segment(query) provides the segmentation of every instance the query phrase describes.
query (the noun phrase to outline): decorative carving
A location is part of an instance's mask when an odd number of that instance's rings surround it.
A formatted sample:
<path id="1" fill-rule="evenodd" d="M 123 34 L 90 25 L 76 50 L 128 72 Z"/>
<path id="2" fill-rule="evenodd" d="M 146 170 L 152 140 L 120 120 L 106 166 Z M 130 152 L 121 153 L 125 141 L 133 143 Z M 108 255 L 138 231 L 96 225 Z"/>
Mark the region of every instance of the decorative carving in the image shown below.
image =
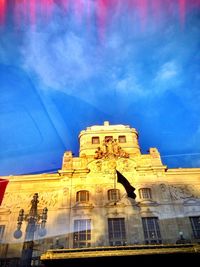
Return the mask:
<path id="1" fill-rule="evenodd" d="M 177 200 L 191 198 L 195 198 L 197 197 L 193 195 L 187 186 L 174 186 L 170 185 L 169 188 L 170 193 L 171 197 L 173 200 Z"/>
<path id="2" fill-rule="evenodd" d="M 129 171 L 130 167 L 130 161 L 126 159 L 124 159 L 118 162 L 118 169 L 123 172 Z"/>
<path id="3" fill-rule="evenodd" d="M 68 200 L 69 190 L 69 189 L 65 187 L 66 188 L 63 188 L 62 204 L 62 206 L 67 206 L 68 201 L 66 200 Z"/>
<path id="4" fill-rule="evenodd" d="M 130 159 L 121 158 L 119 159 L 112 158 L 112 159 L 103 160 L 99 159 L 100 160 L 95 160 L 89 163 L 87 167 L 93 172 L 100 172 L 106 174 L 114 174 L 116 169 L 122 172 L 134 171 L 133 170 L 133 169 L 136 165 L 136 162 Z"/>
<path id="5" fill-rule="evenodd" d="M 18 194 L 14 194 L 9 193 L 5 194 L 5 208 L 19 209 L 21 206 L 23 202 L 26 207 L 27 205 L 27 209 L 31 209 L 31 205 L 29 199 L 32 198 L 32 193 Z M 57 191 L 54 191 L 50 192 L 39 192 L 40 197 L 39 208 L 42 206 L 54 207 L 57 204 L 58 200 L 58 193 Z"/>
<path id="6" fill-rule="evenodd" d="M 157 149 L 158 148 L 150 148 L 149 150 L 150 154 L 152 157 L 153 158 L 160 158 L 160 154 Z"/>
<path id="7" fill-rule="evenodd" d="M 96 151 L 95 150 L 95 154 L 94 158 L 97 159 L 101 159 L 118 158 L 129 158 L 129 154 L 122 149 L 119 145 L 117 141 L 117 139 L 113 139 L 115 140 L 107 139 L 109 140 L 104 140 L 101 147 L 98 147 Z"/>
<path id="8" fill-rule="evenodd" d="M 67 151 L 64 153 L 63 160 L 62 169 L 72 169 L 73 161 L 73 156 L 71 151 Z"/>
<path id="9" fill-rule="evenodd" d="M 4 198 L 4 204 L 5 208 L 16 209 L 20 208 L 22 203 L 23 203 L 28 206 L 29 204 L 30 206 L 29 199 L 32 198 L 32 193 L 26 194 L 28 193 L 24 194 L 15 194 L 10 192 L 6 192 Z"/>
<path id="10" fill-rule="evenodd" d="M 169 193 L 168 186 L 166 184 L 162 183 L 161 185 L 160 183 L 160 188 L 162 192 L 162 197 L 164 200 L 168 200 L 169 198 Z"/>
<path id="11" fill-rule="evenodd" d="M 40 206 L 44 206 L 53 207 L 58 203 L 58 192 L 56 191 L 57 192 L 53 191 L 55 192 L 45 192 L 39 193 L 40 195 Z"/>
<path id="12" fill-rule="evenodd" d="M 103 191 L 101 186 L 96 186 L 96 193 L 102 193 Z"/>
<path id="13" fill-rule="evenodd" d="M 87 163 L 87 158 L 86 154 L 82 154 L 81 157 L 81 167 L 84 168 L 86 167 Z"/>
<path id="14" fill-rule="evenodd" d="M 101 171 L 102 169 L 102 161 L 98 161 L 100 160 L 96 161 L 96 169 L 97 171 Z"/>
<path id="15" fill-rule="evenodd" d="M 76 209 L 81 209 L 85 210 L 86 209 L 90 210 L 94 208 L 94 205 L 92 203 L 88 202 L 79 202 L 75 204 L 72 208 L 78 210 Z"/>

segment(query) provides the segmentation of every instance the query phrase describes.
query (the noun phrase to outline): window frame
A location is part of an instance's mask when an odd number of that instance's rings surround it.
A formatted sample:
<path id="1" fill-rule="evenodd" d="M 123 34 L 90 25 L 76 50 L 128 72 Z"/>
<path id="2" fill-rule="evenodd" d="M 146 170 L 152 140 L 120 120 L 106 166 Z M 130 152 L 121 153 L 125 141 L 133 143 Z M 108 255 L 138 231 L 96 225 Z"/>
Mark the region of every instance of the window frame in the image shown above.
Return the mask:
<path id="1" fill-rule="evenodd" d="M 107 195 L 108 201 L 119 201 L 120 199 L 120 190 L 118 189 L 112 188 L 107 191 Z"/>
<path id="2" fill-rule="evenodd" d="M 122 135 L 118 136 L 118 142 L 121 143 L 126 143 L 127 142 L 126 139 L 126 135 Z M 125 141 L 121 141 L 123 140 L 123 137 Z"/>
<path id="3" fill-rule="evenodd" d="M 121 218 L 108 218 L 108 231 L 109 245 L 112 246 L 122 246 L 126 245 L 127 241 L 126 236 L 126 231 L 125 218 L 119 217 Z"/>
<path id="4" fill-rule="evenodd" d="M 73 240 L 73 247 L 75 248 L 90 247 L 91 245 L 91 219 L 76 219 L 75 221 L 74 219 L 74 223 Z"/>
<path id="5" fill-rule="evenodd" d="M 1 223 L 0 228 L 0 245 L 1 243 L 2 242 L 5 230 L 5 225 L 2 225 Z"/>
<path id="6" fill-rule="evenodd" d="M 162 244 L 162 240 L 159 223 L 159 218 L 157 217 L 142 217 L 142 223 L 144 235 L 144 238 L 145 244 Z"/>
<path id="7" fill-rule="evenodd" d="M 91 142 L 91 143 L 95 145 L 100 144 L 100 137 L 98 136 L 93 136 Z M 97 140 L 97 142 L 94 141 Z"/>
<path id="8" fill-rule="evenodd" d="M 190 216 L 189 218 L 191 226 L 194 239 L 200 239 L 200 215 L 198 216 Z"/>
<path id="9" fill-rule="evenodd" d="M 139 195 L 140 199 L 149 200 L 147 199 L 152 199 L 152 192 L 151 188 L 150 188 L 144 187 L 146 188 L 141 188 L 137 191 L 139 191 Z"/>
<path id="10" fill-rule="evenodd" d="M 80 190 L 76 192 L 76 202 L 82 203 L 83 202 L 89 202 L 90 194 L 88 190 Z"/>
<path id="11" fill-rule="evenodd" d="M 104 138 L 105 142 L 113 141 L 113 136 L 105 136 Z"/>

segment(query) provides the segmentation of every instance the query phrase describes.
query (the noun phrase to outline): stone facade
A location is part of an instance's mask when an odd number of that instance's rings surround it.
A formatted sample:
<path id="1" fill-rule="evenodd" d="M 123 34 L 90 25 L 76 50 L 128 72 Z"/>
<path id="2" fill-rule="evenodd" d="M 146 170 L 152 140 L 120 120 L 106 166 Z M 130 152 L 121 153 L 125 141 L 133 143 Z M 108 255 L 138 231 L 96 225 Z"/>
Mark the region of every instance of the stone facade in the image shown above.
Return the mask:
<path id="1" fill-rule="evenodd" d="M 33 256 L 38 256 L 50 248 L 55 247 L 59 243 L 61 247 L 68 248 L 90 246 L 128 245 L 141 244 L 172 244 L 178 242 L 200 242 L 200 168 L 186 168 L 170 169 L 162 163 L 160 155 L 156 148 L 150 148 L 148 154 L 142 154 L 138 141 L 138 134 L 136 130 L 127 125 L 112 125 L 104 121 L 104 125 L 92 126 L 81 132 L 79 136 L 80 146 L 79 157 L 74 157 L 71 151 L 64 152 L 62 167 L 58 172 L 34 175 L 26 175 L 2 177 L 9 181 L 0 210 L 1 240 L 1 257 L 20 257 L 25 237 L 28 215 L 31 208 L 31 200 L 36 192 L 39 196 L 37 205 L 38 219 L 36 223 L 37 228 L 34 232 L 34 241 Z M 121 173 L 135 190 L 136 198 L 128 197 L 125 186 L 118 181 L 116 170 Z M 45 223 L 46 234 L 41 236 L 39 230 L 42 220 L 42 211 L 46 206 L 48 210 L 47 219 Z M 20 226 L 21 236 L 14 235 L 19 219 L 19 213 L 20 209 L 24 209 L 24 215 Z"/>

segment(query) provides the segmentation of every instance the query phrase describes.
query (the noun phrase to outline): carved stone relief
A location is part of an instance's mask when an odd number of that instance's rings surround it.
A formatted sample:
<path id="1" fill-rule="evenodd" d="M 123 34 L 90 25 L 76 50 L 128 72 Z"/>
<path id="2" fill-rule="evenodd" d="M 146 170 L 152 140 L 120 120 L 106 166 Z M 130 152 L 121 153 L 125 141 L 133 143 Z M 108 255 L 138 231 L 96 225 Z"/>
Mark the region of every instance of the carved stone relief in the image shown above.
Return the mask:
<path id="1" fill-rule="evenodd" d="M 9 208 L 15 209 L 22 208 L 30 208 L 31 206 L 31 201 L 33 197 L 34 193 L 26 193 L 18 194 L 20 193 L 15 194 L 10 192 L 6 192 L 4 197 L 5 201 L 4 203 L 4 207 Z"/>
<path id="2" fill-rule="evenodd" d="M 136 166 L 136 162 L 132 160 L 123 158 L 119 158 L 121 159 L 114 159 L 100 160 L 102 159 L 95 160 L 89 163 L 87 166 L 90 170 L 92 172 L 100 172 L 106 174 L 114 174 L 117 168 L 120 172 L 124 172 L 133 171 L 134 167 Z"/>
<path id="3" fill-rule="evenodd" d="M 175 186 L 169 185 L 169 189 L 172 200 L 178 200 L 192 198 L 197 198 L 197 196 L 193 195 L 188 186 L 186 185 L 179 186 Z"/>
<path id="4" fill-rule="evenodd" d="M 101 186 L 96 186 L 96 193 L 103 193 L 103 190 Z"/>
<path id="5" fill-rule="evenodd" d="M 119 145 L 117 139 L 111 140 L 113 139 L 107 139 L 109 140 L 104 140 L 101 146 L 99 146 L 95 152 L 95 154 L 94 158 L 97 159 L 101 159 L 118 158 L 129 158 L 129 154 L 122 149 Z"/>
<path id="6" fill-rule="evenodd" d="M 162 199 L 167 200 L 171 199 L 170 198 L 170 195 L 169 188 L 166 184 L 162 183 L 163 184 L 159 184 L 161 185 L 159 186 L 161 191 L 161 195 Z"/>
<path id="7" fill-rule="evenodd" d="M 63 160 L 62 169 L 71 169 L 73 164 L 72 153 L 71 151 L 67 151 L 64 153 Z"/>
<path id="8" fill-rule="evenodd" d="M 66 206 L 67 204 L 68 197 L 69 193 L 69 189 L 67 188 L 63 188 L 62 201 L 62 206 Z"/>
<path id="9" fill-rule="evenodd" d="M 4 207 L 9 208 L 16 209 L 21 208 L 30 209 L 31 207 L 31 200 L 32 198 L 34 193 L 33 193 L 13 194 L 9 192 L 8 191 L 5 195 L 5 202 Z M 39 199 L 38 208 L 51 207 L 55 207 L 58 202 L 58 195 L 59 195 L 58 191 L 55 191 L 51 192 L 44 192 L 38 193 L 39 195 Z"/>
<path id="10" fill-rule="evenodd" d="M 43 192 L 45 193 L 40 193 L 40 197 L 39 202 L 41 207 L 42 206 L 55 207 L 58 202 L 58 197 L 59 193 L 57 192 Z"/>

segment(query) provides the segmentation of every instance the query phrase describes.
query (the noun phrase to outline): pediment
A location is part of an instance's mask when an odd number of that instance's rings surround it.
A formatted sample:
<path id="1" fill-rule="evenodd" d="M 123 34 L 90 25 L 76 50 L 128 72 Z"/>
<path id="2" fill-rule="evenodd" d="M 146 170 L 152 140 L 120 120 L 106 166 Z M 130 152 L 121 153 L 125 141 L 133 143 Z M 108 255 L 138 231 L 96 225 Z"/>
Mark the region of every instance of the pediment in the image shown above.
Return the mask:
<path id="1" fill-rule="evenodd" d="M 187 206 L 200 205 L 200 200 L 195 198 L 190 198 L 185 200 L 184 199 L 183 205 Z"/>
<path id="2" fill-rule="evenodd" d="M 0 211 L 0 215 L 7 215 L 11 213 L 11 210 L 7 208 L 2 208 L 1 206 Z"/>
<path id="3" fill-rule="evenodd" d="M 80 202 L 76 203 L 73 207 L 73 209 L 90 209 L 94 208 L 93 204 L 89 202 Z"/>
<path id="4" fill-rule="evenodd" d="M 158 206 L 159 204 L 155 201 L 149 199 L 147 200 L 141 200 L 139 203 L 138 201 L 139 206 Z"/>

